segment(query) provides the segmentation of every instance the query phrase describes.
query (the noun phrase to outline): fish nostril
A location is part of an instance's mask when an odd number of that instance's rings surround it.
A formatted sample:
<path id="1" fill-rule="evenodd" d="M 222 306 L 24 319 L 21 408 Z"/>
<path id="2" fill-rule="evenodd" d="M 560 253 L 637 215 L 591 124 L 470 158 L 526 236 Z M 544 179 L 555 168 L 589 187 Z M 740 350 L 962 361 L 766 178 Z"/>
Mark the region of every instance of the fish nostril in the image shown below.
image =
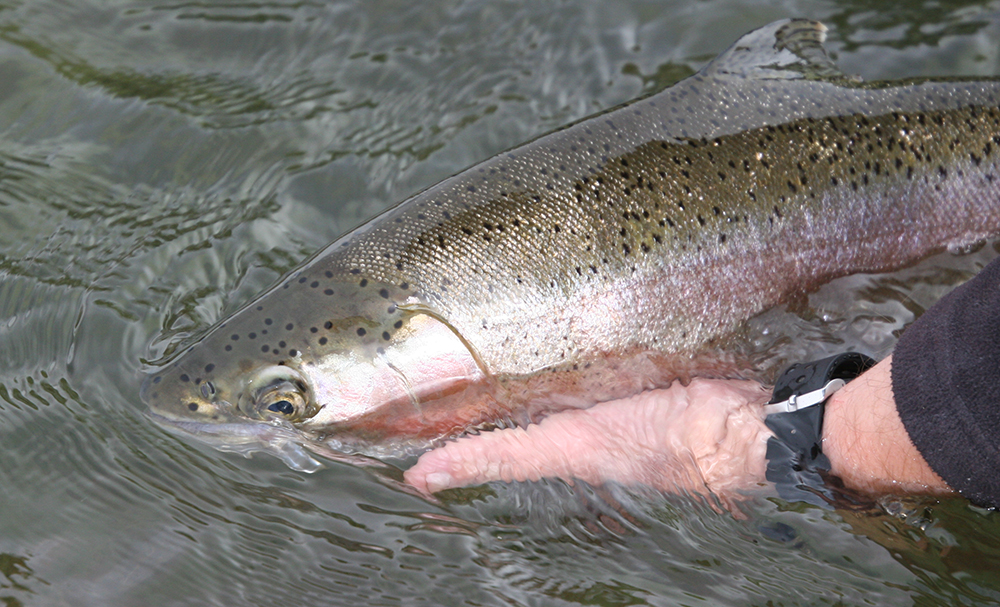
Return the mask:
<path id="1" fill-rule="evenodd" d="M 206 382 L 201 386 L 201 395 L 207 400 L 215 397 L 216 391 L 212 382 Z"/>

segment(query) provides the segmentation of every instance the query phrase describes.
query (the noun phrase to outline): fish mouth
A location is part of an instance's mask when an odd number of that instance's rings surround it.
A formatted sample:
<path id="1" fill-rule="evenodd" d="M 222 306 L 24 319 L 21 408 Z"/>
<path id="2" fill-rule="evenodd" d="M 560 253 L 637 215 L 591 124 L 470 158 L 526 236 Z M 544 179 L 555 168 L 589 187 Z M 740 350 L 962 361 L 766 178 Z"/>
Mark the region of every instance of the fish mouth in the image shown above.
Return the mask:
<path id="1" fill-rule="evenodd" d="M 263 451 L 276 456 L 292 469 L 309 473 L 315 472 L 323 466 L 308 453 L 305 447 L 308 443 L 308 438 L 289 424 L 280 422 L 270 422 L 241 419 L 237 421 L 203 422 L 173 418 L 148 410 L 144 413 L 150 420 L 167 430 L 183 436 L 193 437 L 222 451 L 239 453 L 249 458 L 254 452 Z"/>

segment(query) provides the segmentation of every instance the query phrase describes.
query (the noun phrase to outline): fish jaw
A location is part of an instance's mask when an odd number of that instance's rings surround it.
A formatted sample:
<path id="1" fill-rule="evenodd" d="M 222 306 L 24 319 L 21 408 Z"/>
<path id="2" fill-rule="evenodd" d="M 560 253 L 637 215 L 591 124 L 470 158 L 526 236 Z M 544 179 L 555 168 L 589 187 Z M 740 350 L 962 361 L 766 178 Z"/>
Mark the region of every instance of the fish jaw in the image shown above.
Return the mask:
<path id="1" fill-rule="evenodd" d="M 306 449 L 309 443 L 304 440 L 302 434 L 289 425 L 264 422 L 255 422 L 244 419 L 237 419 L 223 422 L 216 420 L 210 423 L 170 418 L 146 411 L 147 417 L 162 427 L 182 435 L 193 437 L 222 451 L 240 453 L 247 457 L 258 451 L 269 453 L 279 458 L 290 468 L 301 472 L 312 473 L 321 468 L 321 463 L 311 456 Z"/>
<path id="2" fill-rule="evenodd" d="M 140 392 L 153 420 L 231 452 L 270 451 L 300 470 L 313 466 L 298 444 L 328 450 L 330 445 L 347 452 L 403 455 L 443 437 L 456 435 L 495 416 L 492 378 L 464 338 L 416 294 L 382 283 L 353 284 L 321 268 L 304 268 L 217 327 L 165 367 L 146 376 Z M 295 295 L 295 305 L 288 305 L 286 288 L 305 286 Z"/>
<path id="3" fill-rule="evenodd" d="M 240 453 L 248 457 L 256 451 L 267 452 L 279 458 L 292 469 L 310 473 L 318 470 L 322 465 L 303 448 L 310 438 L 290 424 L 279 419 L 255 420 L 240 412 L 229 393 L 220 393 L 211 381 L 198 377 L 194 378 L 182 368 L 176 366 L 166 371 L 148 375 L 141 384 L 140 398 L 149 405 L 146 416 L 165 429 L 183 436 L 196 438 L 223 451 Z"/>

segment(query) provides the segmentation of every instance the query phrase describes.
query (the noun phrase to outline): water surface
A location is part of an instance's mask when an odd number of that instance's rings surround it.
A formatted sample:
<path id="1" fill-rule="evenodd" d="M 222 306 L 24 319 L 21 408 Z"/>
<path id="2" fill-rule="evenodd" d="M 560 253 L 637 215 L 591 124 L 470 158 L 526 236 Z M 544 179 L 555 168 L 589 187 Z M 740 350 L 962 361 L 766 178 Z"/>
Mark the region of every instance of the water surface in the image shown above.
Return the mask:
<path id="1" fill-rule="evenodd" d="M 466 2 L 78 2 L 0 0 L 0 601 L 7 605 L 589 605 L 994 604 L 1000 601 L 1000 525 L 996 516 L 970 507 L 964 500 L 889 499 L 860 512 L 837 512 L 763 498 L 747 503 L 744 519 L 720 513 L 699 500 L 611 488 L 572 487 L 560 482 L 451 491 L 440 504 L 425 501 L 362 469 L 333 462 L 313 475 L 296 473 L 269 456 L 246 459 L 170 434 L 146 420 L 138 398 L 139 372 L 184 345 L 338 235 L 409 195 L 506 148 L 689 75 L 749 29 L 789 15 L 819 18 L 831 27 L 829 46 L 845 71 L 868 78 L 1000 74 L 1000 6 L 991 3 L 851 1 L 765 3 L 736 1 Z M 998 254 L 991 245 L 970 256 L 943 255 L 897 275 L 848 278 L 754 321 L 762 364 L 854 347 L 881 357 L 921 310 Z"/>

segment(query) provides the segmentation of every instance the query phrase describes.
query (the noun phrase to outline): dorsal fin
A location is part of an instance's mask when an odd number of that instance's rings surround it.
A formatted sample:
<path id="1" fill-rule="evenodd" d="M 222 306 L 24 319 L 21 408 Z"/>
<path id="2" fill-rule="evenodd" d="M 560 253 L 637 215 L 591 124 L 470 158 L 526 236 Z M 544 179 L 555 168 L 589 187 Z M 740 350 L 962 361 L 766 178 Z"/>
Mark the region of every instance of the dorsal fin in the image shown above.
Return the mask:
<path id="1" fill-rule="evenodd" d="M 845 76 L 828 56 L 823 46 L 827 29 L 821 22 L 804 19 L 792 19 L 775 22 L 753 31 L 743 36 L 702 70 L 703 75 L 721 78 L 732 77 L 763 79 L 788 79 L 859 80 Z"/>

